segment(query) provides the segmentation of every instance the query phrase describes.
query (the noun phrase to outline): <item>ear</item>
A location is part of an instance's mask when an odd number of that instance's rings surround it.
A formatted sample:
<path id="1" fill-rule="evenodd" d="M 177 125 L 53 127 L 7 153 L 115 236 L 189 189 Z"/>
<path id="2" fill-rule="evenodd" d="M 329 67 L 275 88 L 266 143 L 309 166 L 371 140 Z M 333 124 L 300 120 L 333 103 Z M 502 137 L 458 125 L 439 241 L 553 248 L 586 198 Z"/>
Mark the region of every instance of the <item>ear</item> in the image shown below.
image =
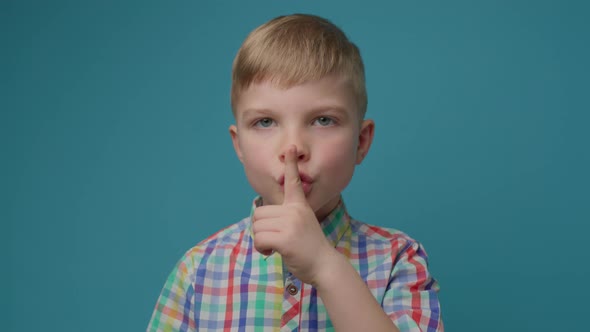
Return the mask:
<path id="1" fill-rule="evenodd" d="M 375 125 L 374 120 L 367 119 L 362 122 L 359 133 L 359 137 L 357 150 L 356 163 L 357 165 L 361 163 L 364 159 L 368 153 L 372 143 L 374 135 Z"/>
<path id="2" fill-rule="evenodd" d="M 243 163 L 243 156 L 240 148 L 239 141 L 238 131 L 236 126 L 234 125 L 230 125 L 229 130 L 230 135 L 232 140 L 233 146 L 237 156 L 241 163 L 242 161 Z"/>

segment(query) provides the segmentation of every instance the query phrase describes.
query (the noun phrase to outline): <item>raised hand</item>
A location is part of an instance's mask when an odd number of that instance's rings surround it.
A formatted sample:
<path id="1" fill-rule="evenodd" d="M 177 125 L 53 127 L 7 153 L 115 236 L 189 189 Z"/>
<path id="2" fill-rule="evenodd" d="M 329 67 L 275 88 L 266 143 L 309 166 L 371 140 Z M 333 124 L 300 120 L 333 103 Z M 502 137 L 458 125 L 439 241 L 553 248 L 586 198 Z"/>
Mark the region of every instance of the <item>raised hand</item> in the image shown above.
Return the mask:
<path id="1" fill-rule="evenodd" d="M 284 189 L 284 199 L 282 205 L 276 205 L 262 206 L 255 209 L 253 219 L 254 244 L 256 249 L 263 254 L 267 255 L 275 251 L 282 255 L 284 263 L 289 271 L 302 281 L 309 284 L 315 284 L 316 278 L 323 267 L 321 263 L 336 251 L 325 237 L 313 210 L 308 203 L 302 187 L 297 160 L 297 150 L 294 145 L 288 150 L 285 160 Z"/>

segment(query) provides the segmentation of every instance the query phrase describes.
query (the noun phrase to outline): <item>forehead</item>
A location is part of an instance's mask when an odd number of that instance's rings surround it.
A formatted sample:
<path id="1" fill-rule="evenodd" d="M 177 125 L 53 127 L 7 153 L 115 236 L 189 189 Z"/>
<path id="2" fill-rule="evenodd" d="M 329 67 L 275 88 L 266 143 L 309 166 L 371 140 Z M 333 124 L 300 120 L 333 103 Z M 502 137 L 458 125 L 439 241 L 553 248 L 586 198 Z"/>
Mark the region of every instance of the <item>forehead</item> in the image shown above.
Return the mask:
<path id="1" fill-rule="evenodd" d="M 355 100 L 352 86 L 349 81 L 338 77 L 329 76 L 316 81 L 307 82 L 289 87 L 282 87 L 268 80 L 252 84 L 241 92 L 235 106 L 236 120 L 256 110 L 261 110 L 277 112 L 285 112 L 291 114 L 322 109 L 327 109 L 331 108 L 340 110 L 352 114 L 358 113 L 356 100 Z"/>

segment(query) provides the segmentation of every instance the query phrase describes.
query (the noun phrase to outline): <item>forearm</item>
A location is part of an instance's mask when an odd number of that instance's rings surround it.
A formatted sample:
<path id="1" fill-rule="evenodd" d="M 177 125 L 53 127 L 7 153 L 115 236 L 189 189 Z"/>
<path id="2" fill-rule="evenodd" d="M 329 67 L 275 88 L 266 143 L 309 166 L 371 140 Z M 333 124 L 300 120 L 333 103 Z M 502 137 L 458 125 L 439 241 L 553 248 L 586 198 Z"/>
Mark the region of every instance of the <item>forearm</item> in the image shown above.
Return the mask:
<path id="1" fill-rule="evenodd" d="M 324 266 L 324 271 L 322 275 L 318 276 L 316 287 L 318 294 L 322 300 L 325 306 L 336 331 L 340 332 L 353 331 L 385 331 L 389 332 L 394 331 L 399 331 L 375 299 L 364 282 L 353 267 L 346 258 L 334 250 L 331 259 L 327 260 L 328 266 Z"/>

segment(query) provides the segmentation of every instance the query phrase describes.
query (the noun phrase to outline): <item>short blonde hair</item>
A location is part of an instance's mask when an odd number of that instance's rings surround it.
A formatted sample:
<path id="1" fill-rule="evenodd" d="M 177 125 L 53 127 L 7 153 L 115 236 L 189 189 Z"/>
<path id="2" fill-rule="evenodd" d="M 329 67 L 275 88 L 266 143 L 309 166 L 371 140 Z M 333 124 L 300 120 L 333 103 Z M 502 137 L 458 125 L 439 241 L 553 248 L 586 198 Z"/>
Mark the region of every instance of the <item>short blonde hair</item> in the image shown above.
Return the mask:
<path id="1" fill-rule="evenodd" d="M 314 15 L 302 14 L 294 14 L 275 18 L 257 28 L 248 35 L 239 50 L 234 60 L 232 74 L 231 101 L 232 109 L 235 115 L 235 106 L 240 93 L 248 88 L 251 84 L 269 80 L 281 88 L 287 88 L 310 81 L 318 80 L 330 75 L 339 75 L 349 80 L 356 96 L 357 103 L 360 119 L 364 118 L 367 106 L 367 96 L 365 82 L 364 66 L 358 47 L 349 40 L 342 30 L 326 19 Z"/>

